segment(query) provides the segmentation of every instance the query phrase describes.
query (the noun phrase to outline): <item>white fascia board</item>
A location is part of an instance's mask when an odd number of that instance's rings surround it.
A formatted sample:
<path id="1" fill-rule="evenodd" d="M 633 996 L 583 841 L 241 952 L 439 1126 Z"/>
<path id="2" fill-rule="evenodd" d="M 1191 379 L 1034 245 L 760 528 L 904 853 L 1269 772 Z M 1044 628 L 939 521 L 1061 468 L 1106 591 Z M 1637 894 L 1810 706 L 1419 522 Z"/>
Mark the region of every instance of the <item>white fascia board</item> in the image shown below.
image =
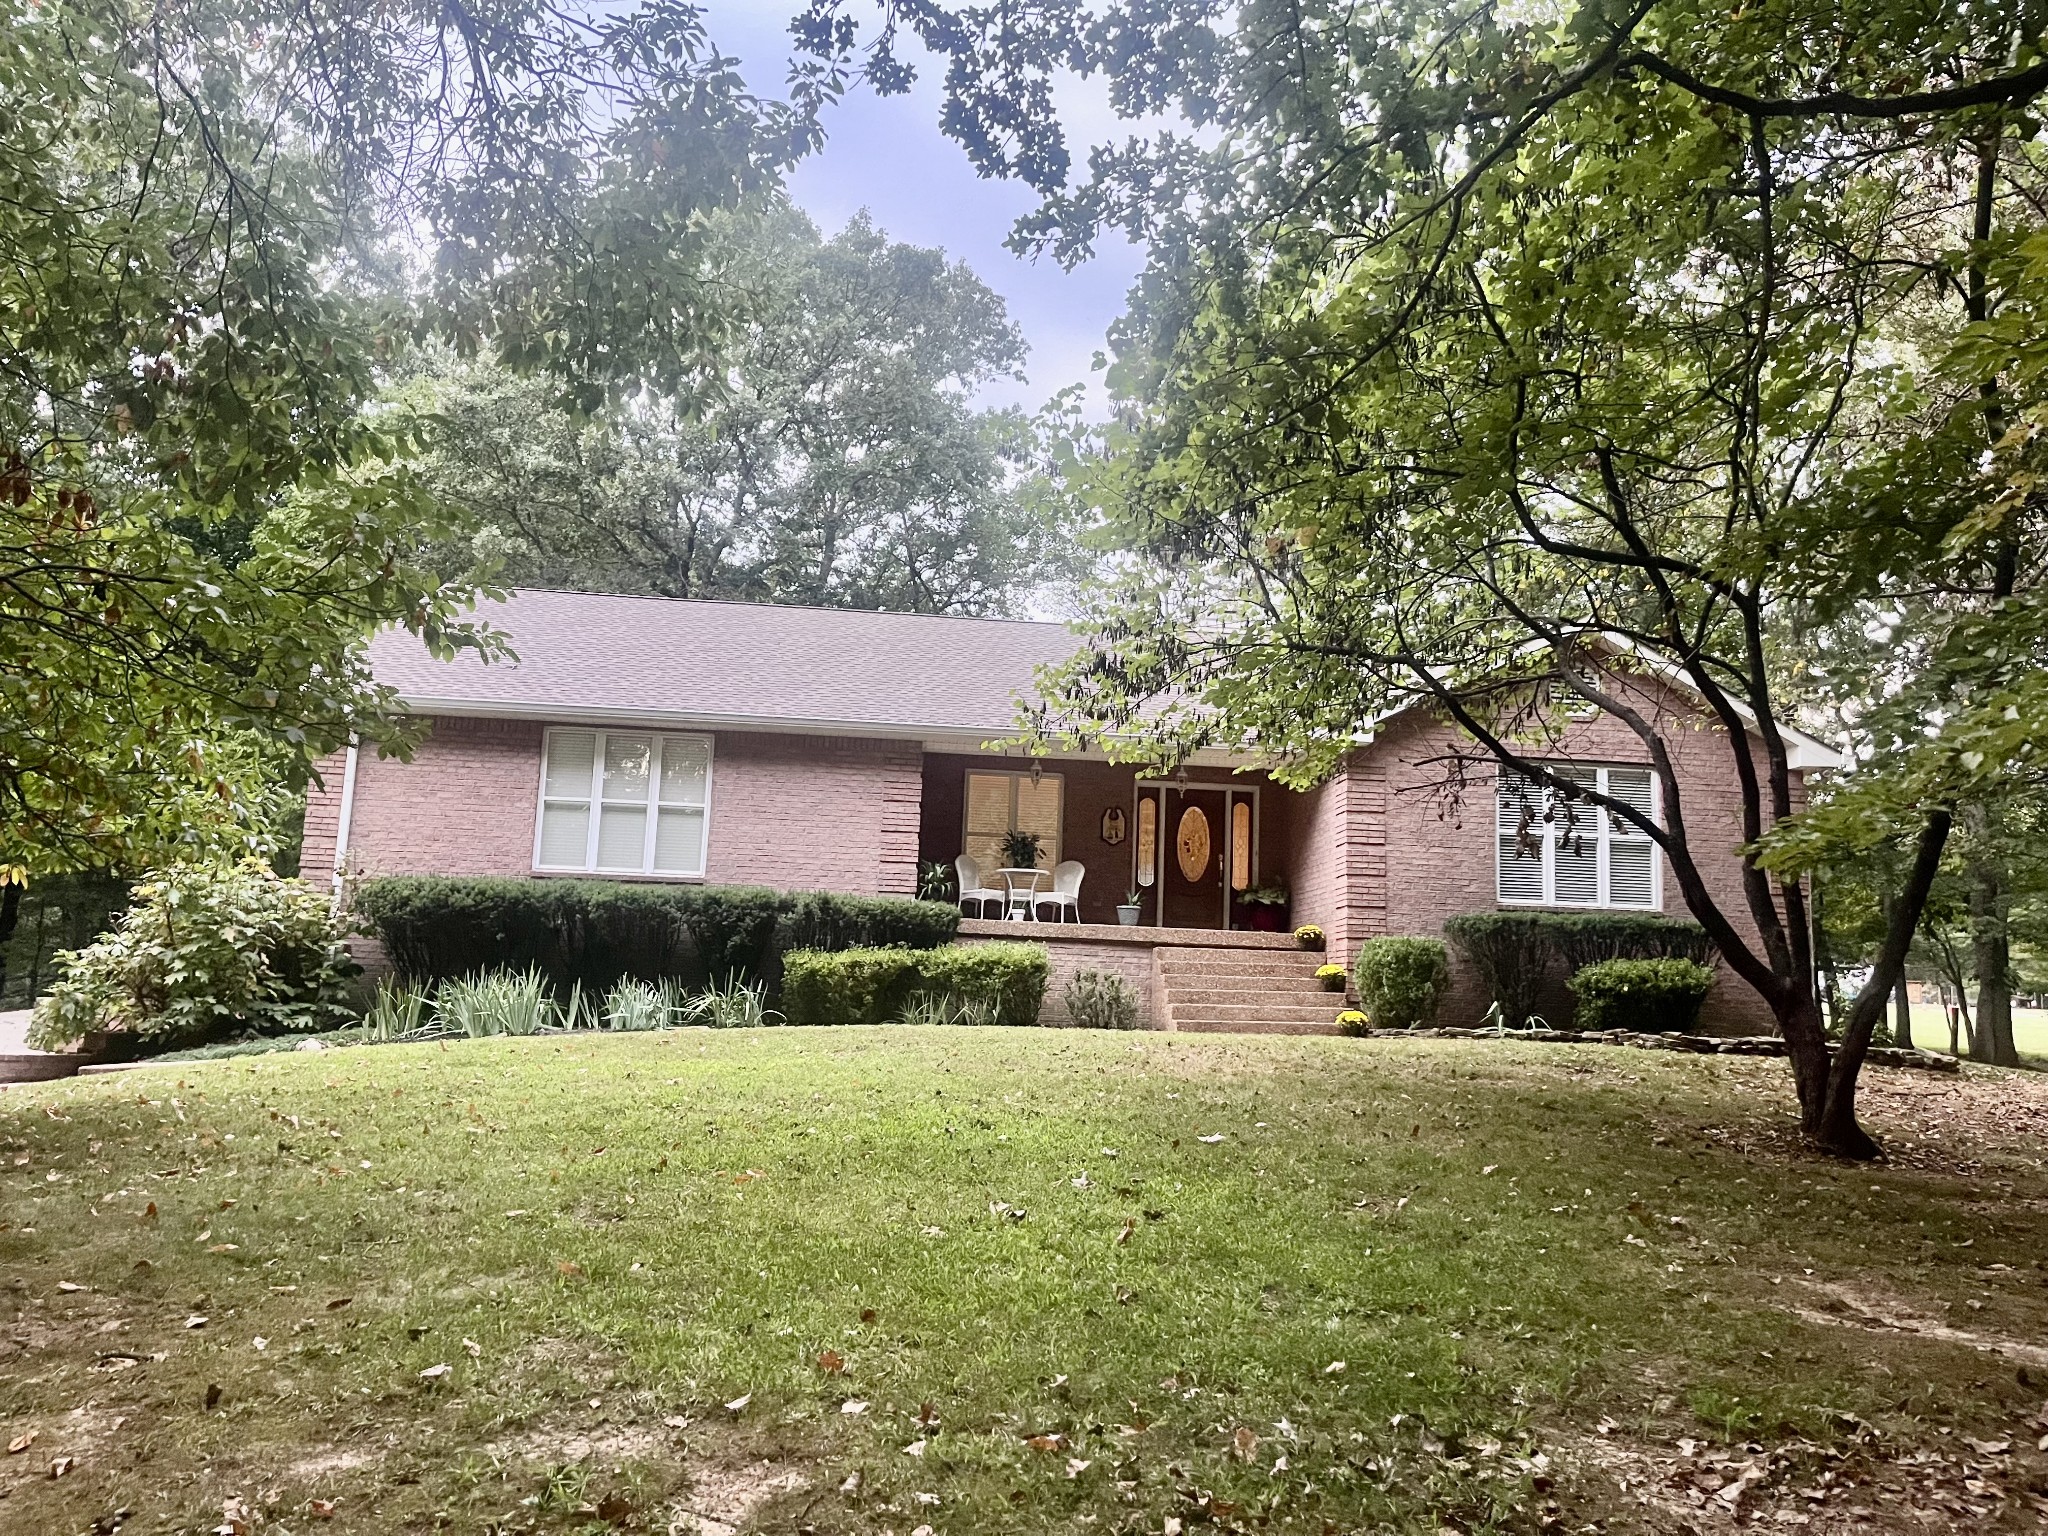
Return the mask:
<path id="1" fill-rule="evenodd" d="M 524 701 L 490 701 L 407 695 L 400 704 L 407 713 L 426 716 L 539 720 L 549 724 L 744 731 L 777 734 L 839 736 L 852 738 L 918 742 L 925 751 L 987 756 L 1108 761 L 1108 752 L 1098 749 L 1083 751 L 1051 750 L 1036 754 L 1023 750 L 989 751 L 987 743 L 1003 738 L 1005 727 L 977 733 L 946 726 L 939 735 L 932 724 L 763 717 L 601 706 L 570 706 Z M 1190 765 L 1239 768 L 1260 765 L 1251 755 L 1205 748 L 1189 757 Z"/>

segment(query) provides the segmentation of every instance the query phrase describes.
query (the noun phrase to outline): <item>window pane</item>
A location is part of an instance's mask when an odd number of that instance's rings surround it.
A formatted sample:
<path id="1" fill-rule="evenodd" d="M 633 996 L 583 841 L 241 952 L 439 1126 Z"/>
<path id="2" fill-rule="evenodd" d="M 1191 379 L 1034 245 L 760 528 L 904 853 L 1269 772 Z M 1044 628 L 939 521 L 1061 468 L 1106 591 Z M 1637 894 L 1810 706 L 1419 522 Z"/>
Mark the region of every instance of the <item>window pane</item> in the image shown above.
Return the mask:
<path id="1" fill-rule="evenodd" d="M 1231 848 L 1231 886 L 1233 890 L 1242 891 L 1248 889 L 1252 882 L 1252 808 L 1249 800 L 1239 799 L 1232 803 Z"/>
<path id="2" fill-rule="evenodd" d="M 588 804 L 563 804 L 549 803 L 543 808 L 539 860 L 542 867 L 582 868 L 586 865 L 589 812 Z"/>
<path id="3" fill-rule="evenodd" d="M 999 837 L 1010 828 L 1011 782 L 1009 776 L 1001 774 L 970 773 L 967 777 L 966 794 L 966 832 L 969 837 Z"/>
<path id="4" fill-rule="evenodd" d="M 677 874 L 702 874 L 705 815 L 701 809 L 678 809 L 664 808 L 660 811 L 656 830 L 655 867 L 657 872 Z"/>
<path id="5" fill-rule="evenodd" d="M 1647 816 L 1652 811 L 1652 772 L 1645 768 L 1609 769 L 1607 793 L 1610 797 L 1623 802 Z M 1611 816 L 1612 830 L 1618 836 L 1641 837 L 1644 833 L 1618 816 Z"/>
<path id="6" fill-rule="evenodd" d="M 646 800 L 650 780 L 652 748 L 652 737 L 610 734 L 606 736 L 603 793 L 605 800 Z M 640 862 L 637 857 L 634 861 L 636 868 Z"/>
<path id="7" fill-rule="evenodd" d="M 587 798 L 590 792 L 595 745 L 595 733 L 586 731 L 556 731 L 549 735 L 545 782 L 547 798 Z"/>
<path id="8" fill-rule="evenodd" d="M 660 801 L 667 805 L 703 806 L 709 763 L 709 745 L 700 741 L 665 738 L 662 747 Z"/>
<path id="9" fill-rule="evenodd" d="M 597 863 L 601 869 L 641 872 L 644 866 L 647 810 L 644 806 L 608 806 L 603 807 L 599 827 Z"/>
<path id="10" fill-rule="evenodd" d="M 1016 829 L 1023 832 L 1036 832 L 1041 838 L 1041 867 L 1051 868 L 1060 861 L 1062 792 L 1062 780 L 1055 776 L 1044 776 L 1035 786 L 1028 777 L 1019 775 L 1016 780 Z"/>
<path id="11" fill-rule="evenodd" d="M 1540 815 L 1541 792 L 1535 784 L 1523 776 L 1504 769 L 1497 784 L 1497 826 L 1501 832 L 1518 832 Z"/>
<path id="12" fill-rule="evenodd" d="M 1511 833 L 1499 836 L 1498 896 L 1501 901 L 1540 902 L 1543 898 L 1541 841 L 1528 845 Z"/>
<path id="13" fill-rule="evenodd" d="M 1654 846 L 1646 837 L 1630 841 L 1614 841 L 1609 844 L 1609 904 L 1619 907 L 1651 907 Z"/>
<path id="14" fill-rule="evenodd" d="M 1599 900 L 1598 878 L 1599 840 L 1589 832 L 1582 835 L 1561 835 L 1556 839 L 1553 868 L 1553 900 L 1559 904 L 1594 904 Z"/>

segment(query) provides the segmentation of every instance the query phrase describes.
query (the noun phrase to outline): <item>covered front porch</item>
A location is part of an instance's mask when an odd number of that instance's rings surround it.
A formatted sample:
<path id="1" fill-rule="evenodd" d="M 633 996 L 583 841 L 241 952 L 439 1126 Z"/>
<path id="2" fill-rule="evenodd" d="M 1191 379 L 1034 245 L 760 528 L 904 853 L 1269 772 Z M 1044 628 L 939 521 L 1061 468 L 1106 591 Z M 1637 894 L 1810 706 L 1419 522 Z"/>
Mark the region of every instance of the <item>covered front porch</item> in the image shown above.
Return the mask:
<path id="1" fill-rule="evenodd" d="M 972 861 L 985 889 L 1024 891 L 1032 882 L 998 873 L 1014 866 L 1004 844 L 1018 834 L 1035 835 L 1048 896 L 1056 868 L 1079 865 L 1074 902 L 1030 900 L 968 905 L 968 917 L 1113 926 L 1124 922 L 1118 907 L 1135 904 L 1138 928 L 1282 933 L 1298 918 L 1294 894 L 1299 887 L 1302 797 L 1258 773 L 1201 765 L 1161 780 L 1096 758 L 927 752 L 923 757 L 919 847 L 921 864 L 952 869 L 963 855 Z"/>

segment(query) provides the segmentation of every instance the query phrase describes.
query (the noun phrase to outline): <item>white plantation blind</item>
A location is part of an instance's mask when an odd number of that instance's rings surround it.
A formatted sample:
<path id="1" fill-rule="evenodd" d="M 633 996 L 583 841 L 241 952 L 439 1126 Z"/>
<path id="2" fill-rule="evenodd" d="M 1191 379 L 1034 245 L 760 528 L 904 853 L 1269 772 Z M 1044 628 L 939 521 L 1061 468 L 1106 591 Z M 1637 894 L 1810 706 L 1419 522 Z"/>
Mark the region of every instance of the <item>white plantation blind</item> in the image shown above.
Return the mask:
<path id="1" fill-rule="evenodd" d="M 543 789 L 536 836 L 535 867 L 546 870 L 695 877 L 704 874 L 712 743 L 705 737 L 561 728 L 548 731 L 544 748 Z"/>
<path id="2" fill-rule="evenodd" d="M 1059 774 L 1043 774 L 1035 784 L 1027 773 L 969 771 L 967 775 L 963 850 L 987 874 L 1009 863 L 1001 848 L 1003 838 L 1012 831 L 1035 832 L 1041 837 L 1039 866 L 1050 869 L 1060 861 L 1063 779 Z"/>
<path id="3" fill-rule="evenodd" d="M 1497 786 L 1497 898 L 1507 904 L 1654 909 L 1658 904 L 1658 867 L 1653 840 L 1618 815 L 1568 797 L 1521 775 L 1504 771 Z M 1552 768 L 1559 776 L 1653 816 L 1656 809 L 1655 780 L 1649 768 L 1599 768 L 1571 765 Z"/>

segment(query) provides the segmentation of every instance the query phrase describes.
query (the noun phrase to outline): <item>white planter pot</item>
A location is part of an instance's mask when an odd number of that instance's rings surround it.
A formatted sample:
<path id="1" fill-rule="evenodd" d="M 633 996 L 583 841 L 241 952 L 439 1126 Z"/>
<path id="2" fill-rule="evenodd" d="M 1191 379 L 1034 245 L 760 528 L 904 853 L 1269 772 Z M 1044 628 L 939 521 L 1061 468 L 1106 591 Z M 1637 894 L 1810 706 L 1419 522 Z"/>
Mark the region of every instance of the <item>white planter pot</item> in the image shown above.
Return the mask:
<path id="1" fill-rule="evenodd" d="M 1120 924 L 1127 926 L 1138 926 L 1142 910 L 1141 906 L 1121 904 L 1116 908 Z"/>

